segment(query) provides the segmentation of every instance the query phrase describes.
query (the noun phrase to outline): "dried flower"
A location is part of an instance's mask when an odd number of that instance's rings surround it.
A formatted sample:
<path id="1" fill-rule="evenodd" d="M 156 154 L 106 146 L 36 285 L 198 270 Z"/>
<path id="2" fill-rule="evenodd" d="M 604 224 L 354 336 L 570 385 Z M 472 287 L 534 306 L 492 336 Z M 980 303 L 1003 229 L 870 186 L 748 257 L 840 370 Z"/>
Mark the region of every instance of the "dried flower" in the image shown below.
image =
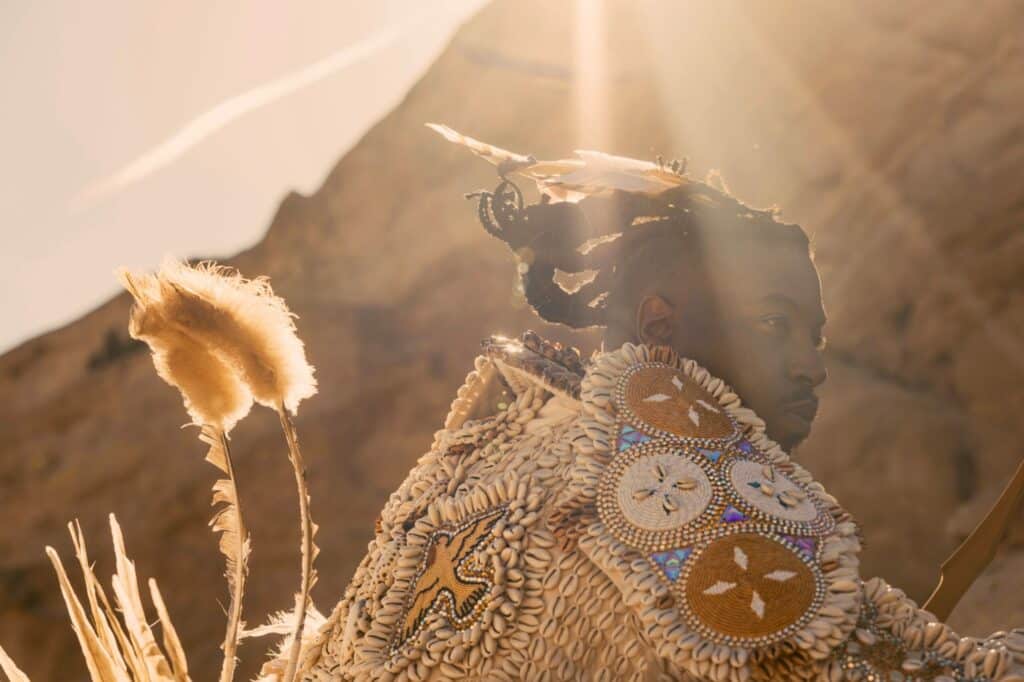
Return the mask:
<path id="1" fill-rule="evenodd" d="M 165 260 L 157 276 L 164 315 L 185 329 L 235 369 L 246 384 L 257 402 L 273 409 L 282 405 L 294 414 L 300 401 L 317 393 L 314 369 L 307 362 L 303 343 L 297 336 L 292 314 L 283 300 L 274 294 L 267 278 L 246 279 L 232 269 L 205 262 L 194 267 L 172 260 Z"/>
<path id="2" fill-rule="evenodd" d="M 167 315 L 167 305 L 160 293 L 162 288 L 157 276 L 119 271 L 119 278 L 135 300 L 131 315 L 129 330 L 131 336 L 147 343 L 152 351 L 154 365 L 160 377 L 180 391 L 187 411 L 195 424 L 214 426 L 228 433 L 239 420 L 248 414 L 253 401 L 252 394 L 230 365 L 182 329 L 181 325 Z"/>

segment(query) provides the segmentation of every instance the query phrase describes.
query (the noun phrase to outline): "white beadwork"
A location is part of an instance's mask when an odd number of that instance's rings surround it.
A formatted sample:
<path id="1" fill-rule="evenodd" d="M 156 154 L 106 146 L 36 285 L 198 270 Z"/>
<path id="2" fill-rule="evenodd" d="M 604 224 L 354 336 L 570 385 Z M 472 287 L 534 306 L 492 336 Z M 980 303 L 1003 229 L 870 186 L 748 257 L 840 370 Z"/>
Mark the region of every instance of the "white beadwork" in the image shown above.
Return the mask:
<path id="1" fill-rule="evenodd" d="M 619 480 L 617 500 L 620 510 L 627 521 L 645 530 L 657 531 L 671 529 L 685 524 L 700 516 L 712 498 L 712 488 L 709 480 L 700 467 L 681 454 L 661 453 L 639 457 L 626 468 Z"/>

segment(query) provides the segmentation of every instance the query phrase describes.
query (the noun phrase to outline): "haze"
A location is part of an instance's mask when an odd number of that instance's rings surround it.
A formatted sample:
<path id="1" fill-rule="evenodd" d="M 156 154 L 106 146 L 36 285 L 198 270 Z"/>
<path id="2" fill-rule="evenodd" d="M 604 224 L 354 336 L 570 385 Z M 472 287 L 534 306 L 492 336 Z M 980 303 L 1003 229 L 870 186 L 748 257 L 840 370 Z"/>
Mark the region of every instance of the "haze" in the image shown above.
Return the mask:
<path id="1" fill-rule="evenodd" d="M 463 20 L 482 4 L 482 0 L 449 0 L 425 6 L 410 0 L 371 3 L 354 0 L 289 3 L 233 0 L 143 3 L 120 0 L 102 3 L 22 2 L 0 4 L 0 91 L 4 92 L 0 133 L 0 306 L 0 354 L 29 338 L 77 318 L 117 291 L 112 272 L 118 266 L 153 268 L 164 255 L 214 257 L 230 255 L 259 241 L 280 199 L 290 190 L 312 193 L 330 168 L 376 120 L 397 103 Z"/>

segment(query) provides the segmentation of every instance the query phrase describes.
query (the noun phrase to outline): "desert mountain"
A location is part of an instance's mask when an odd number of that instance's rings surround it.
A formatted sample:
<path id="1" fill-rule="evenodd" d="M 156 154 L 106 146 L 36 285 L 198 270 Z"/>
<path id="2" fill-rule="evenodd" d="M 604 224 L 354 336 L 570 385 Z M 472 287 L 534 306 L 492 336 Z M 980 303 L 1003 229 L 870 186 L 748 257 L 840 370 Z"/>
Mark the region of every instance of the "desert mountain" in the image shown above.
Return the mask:
<path id="1" fill-rule="evenodd" d="M 532 328 L 592 351 L 595 339 L 545 327 L 511 297 L 515 264 L 502 245 L 484 235 L 462 193 L 497 184 L 493 169 L 428 132 L 422 123 L 439 120 L 476 137 L 543 158 L 557 158 L 583 146 L 644 158 L 689 156 L 691 172 L 719 169 L 735 194 L 755 205 L 774 205 L 812 231 L 829 313 L 829 380 L 819 423 L 798 456 L 860 520 L 868 541 L 863 564 L 923 601 L 936 579 L 939 564 L 990 504 L 1022 454 L 1024 438 L 1024 178 L 1024 5 L 1010 0 L 982 3 L 798 2 L 643 3 L 607 0 L 603 22 L 574 15 L 574 3 L 498 0 L 469 22 L 402 103 L 340 161 L 314 195 L 287 195 L 260 244 L 228 261 L 250 276 L 266 273 L 296 313 L 322 388 L 298 416 L 323 551 L 315 600 L 324 611 L 334 606 L 362 553 L 384 499 L 430 442 L 484 335 Z M 221 562 L 206 524 L 214 475 L 177 399 L 126 335 L 128 299 L 121 295 L 63 329 L 36 338 L 0 358 L 0 642 L 36 681 L 86 678 L 43 547 L 50 543 L 71 556 L 64 523 L 80 518 L 101 575 L 110 574 L 106 513 L 119 515 L 140 575 L 157 577 L 199 680 L 214 678 L 223 626 Z M 255 549 L 245 614 L 251 624 L 289 605 L 298 570 L 294 491 L 274 415 L 258 412 L 233 433 L 241 489 Z M 1019 577 L 1024 566 L 1024 522 L 955 615 L 953 625 L 972 635 L 1024 623 Z M 240 650 L 247 675 L 262 661 L 261 644 L 247 643 Z"/>

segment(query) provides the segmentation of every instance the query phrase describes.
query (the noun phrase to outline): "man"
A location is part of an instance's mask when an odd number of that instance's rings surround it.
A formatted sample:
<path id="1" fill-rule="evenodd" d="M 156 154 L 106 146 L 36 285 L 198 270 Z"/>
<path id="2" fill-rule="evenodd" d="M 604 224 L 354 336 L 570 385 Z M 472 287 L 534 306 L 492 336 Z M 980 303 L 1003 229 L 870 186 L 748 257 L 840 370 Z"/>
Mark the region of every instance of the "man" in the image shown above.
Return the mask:
<path id="1" fill-rule="evenodd" d="M 503 179 L 496 192 L 480 194 L 480 216 L 485 228 L 519 256 L 522 293 L 542 319 L 576 328 L 603 325 L 606 350 L 584 364 L 577 353 L 527 333 L 521 340 L 491 339 L 457 396 L 443 430 L 384 508 L 368 552 L 328 623 L 305 645 L 302 669 L 309 679 L 637 680 L 902 679 L 1022 679 L 1024 639 L 1017 633 L 980 641 L 959 637 L 880 579 L 862 580 L 858 572 L 859 537 L 850 515 L 785 453 L 806 438 L 817 410 L 814 389 L 826 379 L 821 356 L 825 318 L 817 275 L 804 231 L 682 174 L 680 169 L 587 152 L 570 161 L 545 162 L 497 149 L 437 125 L 438 132 L 498 164 Z M 506 173 L 536 180 L 543 200 L 528 207 Z"/>

